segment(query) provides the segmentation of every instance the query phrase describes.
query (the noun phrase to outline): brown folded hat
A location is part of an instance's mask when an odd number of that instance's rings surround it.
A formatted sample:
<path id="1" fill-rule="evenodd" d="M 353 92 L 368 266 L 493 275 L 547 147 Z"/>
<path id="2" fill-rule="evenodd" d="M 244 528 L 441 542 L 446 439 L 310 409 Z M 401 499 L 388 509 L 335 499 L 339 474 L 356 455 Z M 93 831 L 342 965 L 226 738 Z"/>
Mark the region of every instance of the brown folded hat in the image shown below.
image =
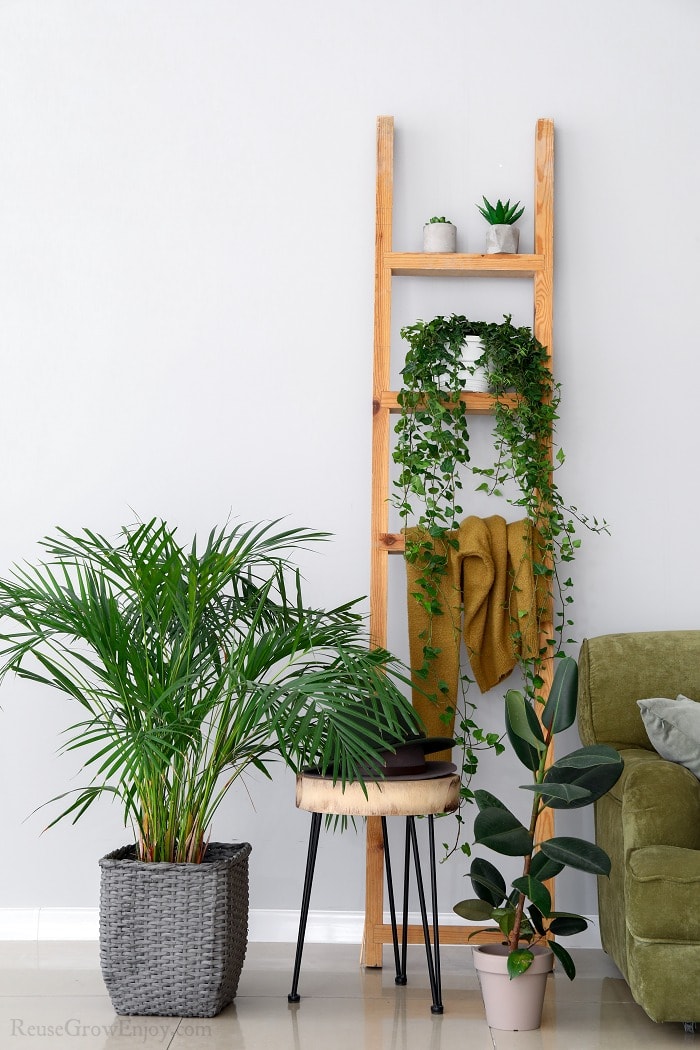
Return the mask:
<path id="1" fill-rule="evenodd" d="M 363 780 L 372 781 L 390 780 L 394 781 L 431 779 L 441 777 L 456 772 L 455 763 L 440 761 L 426 761 L 425 755 L 450 749 L 454 746 L 455 742 L 452 738 L 424 737 L 418 737 L 395 745 L 394 749 L 383 752 L 381 756 L 382 764 L 379 769 L 369 766 L 360 770 Z M 304 775 L 318 776 L 327 779 L 332 779 L 332 775 L 313 770 L 304 770 Z"/>

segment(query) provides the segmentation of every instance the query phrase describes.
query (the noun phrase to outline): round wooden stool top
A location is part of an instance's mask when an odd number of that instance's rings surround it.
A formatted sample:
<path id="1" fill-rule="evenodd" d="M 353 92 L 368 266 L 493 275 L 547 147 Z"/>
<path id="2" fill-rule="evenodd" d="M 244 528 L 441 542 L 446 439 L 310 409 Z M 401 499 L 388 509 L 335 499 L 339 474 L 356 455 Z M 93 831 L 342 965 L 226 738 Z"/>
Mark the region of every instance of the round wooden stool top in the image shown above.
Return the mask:
<path id="1" fill-rule="evenodd" d="M 296 806 L 302 810 L 319 813 L 359 816 L 424 816 L 452 812 L 457 809 L 459 802 L 460 778 L 456 773 L 430 779 L 406 780 L 391 778 L 376 782 L 365 781 L 366 796 L 360 783 L 351 781 L 345 785 L 322 777 L 301 773 L 296 777 Z"/>

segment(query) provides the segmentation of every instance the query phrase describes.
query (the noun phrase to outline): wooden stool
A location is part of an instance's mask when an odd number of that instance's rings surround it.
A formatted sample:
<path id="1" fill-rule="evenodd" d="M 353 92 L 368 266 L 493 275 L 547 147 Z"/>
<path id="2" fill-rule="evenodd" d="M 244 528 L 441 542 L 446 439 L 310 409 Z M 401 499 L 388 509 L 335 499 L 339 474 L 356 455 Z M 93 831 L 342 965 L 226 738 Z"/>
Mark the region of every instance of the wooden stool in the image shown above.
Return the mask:
<path id="1" fill-rule="evenodd" d="M 292 985 L 288 998 L 289 1003 L 299 1003 L 298 985 L 321 822 L 323 814 L 369 817 L 381 817 L 384 854 L 396 973 L 395 984 L 407 984 L 406 971 L 409 883 L 410 859 L 413 854 L 432 999 L 431 1013 L 442 1014 L 438 914 L 435 855 L 434 815 L 456 811 L 459 801 L 460 779 L 456 773 L 428 779 L 406 779 L 390 778 L 377 782 L 365 781 L 366 795 L 360 783 L 352 782 L 344 785 L 314 774 L 297 775 L 296 804 L 298 808 L 312 813 L 311 827 Z M 386 822 L 387 816 L 406 816 L 406 826 L 403 897 L 402 945 L 400 954 Z M 433 940 L 432 951 L 415 825 L 415 816 L 428 816 Z"/>

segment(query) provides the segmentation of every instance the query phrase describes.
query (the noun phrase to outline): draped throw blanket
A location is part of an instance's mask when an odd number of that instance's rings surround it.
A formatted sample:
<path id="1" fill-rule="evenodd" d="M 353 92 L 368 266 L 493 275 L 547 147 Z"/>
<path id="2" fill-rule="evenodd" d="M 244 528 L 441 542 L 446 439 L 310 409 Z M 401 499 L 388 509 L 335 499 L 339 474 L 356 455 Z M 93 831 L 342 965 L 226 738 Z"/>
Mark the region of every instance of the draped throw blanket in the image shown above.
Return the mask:
<path id="1" fill-rule="evenodd" d="M 542 561 L 541 539 L 527 519 L 507 524 L 501 516 L 483 518 L 468 516 L 450 536 L 458 541 L 458 550 L 444 544 L 448 570 L 442 581 L 439 598 L 443 613 L 431 617 L 413 596 L 421 593 L 418 582 L 423 572 L 421 561 L 407 562 L 408 620 L 411 665 L 414 669 L 423 666 L 423 647 L 427 644 L 441 652 L 431 663 L 428 679 L 420 681 L 420 691 L 414 688 L 413 703 L 424 721 L 428 735 L 442 735 L 453 732 L 454 719 L 451 724 L 440 718 L 447 707 L 455 708 L 460 672 L 460 649 L 463 636 L 474 679 L 482 693 L 494 687 L 512 672 L 519 656 L 528 658 L 536 655 L 539 647 L 538 621 L 547 604 L 546 578 L 533 572 L 533 564 Z M 422 529 L 404 529 L 407 543 L 421 541 Z M 422 692 L 438 695 L 438 704 L 433 704 Z"/>

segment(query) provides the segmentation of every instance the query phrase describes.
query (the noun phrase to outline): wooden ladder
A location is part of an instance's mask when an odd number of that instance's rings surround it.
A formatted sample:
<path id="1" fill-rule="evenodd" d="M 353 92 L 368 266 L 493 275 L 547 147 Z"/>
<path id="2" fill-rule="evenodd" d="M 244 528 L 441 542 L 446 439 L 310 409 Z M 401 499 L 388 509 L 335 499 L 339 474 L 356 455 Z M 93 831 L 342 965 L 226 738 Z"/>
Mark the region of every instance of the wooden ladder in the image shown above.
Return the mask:
<path id="1" fill-rule="evenodd" d="M 379 116 L 377 123 L 377 159 L 373 395 L 370 596 L 370 632 L 373 646 L 386 647 L 387 637 L 388 593 L 388 555 L 404 553 L 403 535 L 389 532 L 390 462 L 390 416 L 399 411 L 397 392 L 390 389 L 392 279 L 405 276 L 520 278 L 533 280 L 533 334 L 548 350 L 551 369 L 553 325 L 553 183 L 554 127 L 552 119 L 537 120 L 535 143 L 535 183 L 534 254 L 503 255 L 465 254 L 431 254 L 394 251 L 392 238 L 394 121 L 392 116 Z M 384 944 L 391 943 L 391 925 L 383 923 L 383 844 L 380 818 L 369 818 L 367 829 L 366 862 L 366 901 L 362 959 L 365 966 L 381 967 Z M 442 926 L 439 931 L 440 942 L 450 944 L 477 943 L 502 939 L 499 930 L 463 925 Z M 461 395 L 470 413 L 491 414 L 493 399 L 489 393 L 465 392 Z M 553 833 L 553 811 L 547 807 L 538 830 L 547 838 Z M 408 943 L 423 942 L 422 926 L 408 928 Z M 546 672 L 543 694 L 546 698 L 551 682 L 551 671 Z M 546 624 L 543 637 L 553 637 Z"/>

